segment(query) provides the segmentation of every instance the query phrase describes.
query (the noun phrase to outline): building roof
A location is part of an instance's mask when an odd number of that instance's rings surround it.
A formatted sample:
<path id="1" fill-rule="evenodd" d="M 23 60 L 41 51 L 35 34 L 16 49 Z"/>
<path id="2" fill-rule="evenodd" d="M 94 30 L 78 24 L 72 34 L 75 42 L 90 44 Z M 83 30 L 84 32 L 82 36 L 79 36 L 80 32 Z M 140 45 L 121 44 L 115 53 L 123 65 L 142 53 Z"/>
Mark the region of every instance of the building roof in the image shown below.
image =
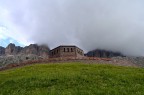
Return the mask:
<path id="1" fill-rule="evenodd" d="M 80 48 L 74 45 L 61 45 L 55 48 L 51 49 L 52 50 L 62 47 L 76 47 L 80 49 Z M 81 48 L 81 50 L 82 50 L 82 49 Z"/>

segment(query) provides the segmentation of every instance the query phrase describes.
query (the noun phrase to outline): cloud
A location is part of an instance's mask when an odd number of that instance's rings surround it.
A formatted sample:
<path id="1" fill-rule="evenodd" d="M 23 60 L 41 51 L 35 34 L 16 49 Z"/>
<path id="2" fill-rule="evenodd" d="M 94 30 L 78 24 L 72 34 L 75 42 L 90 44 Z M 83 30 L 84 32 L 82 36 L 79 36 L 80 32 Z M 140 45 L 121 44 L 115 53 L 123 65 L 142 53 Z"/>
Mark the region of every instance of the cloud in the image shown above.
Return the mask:
<path id="1" fill-rule="evenodd" d="M 22 23 L 21 22 L 22 19 L 25 20 L 22 18 L 21 17 L 23 15 L 20 16 L 21 12 L 20 14 L 18 11 L 16 11 L 18 7 L 19 6 L 14 6 L 14 2 L 9 2 L 11 1 L 7 0 L 5 2 L 1 0 L 0 3 L 1 1 L 4 2 L 4 5 L 0 5 L 1 6 L 0 9 L 0 14 L 1 12 L 0 17 L 0 38 L 1 40 L 5 40 L 11 38 L 9 39 L 13 39 L 19 42 L 20 44 L 27 45 L 31 42 L 29 40 L 28 42 L 27 35 L 24 31 L 27 30 L 23 28 L 28 28 Z M 19 17 L 21 18 L 20 20 Z M 5 4 L 6 2 L 6 6 Z M 10 3 L 7 3 L 8 2 Z M 19 16 L 16 16 L 17 15 Z"/>
<path id="2" fill-rule="evenodd" d="M 20 42 L 24 44 L 34 43 L 38 43 L 42 44 L 44 43 L 48 45 L 52 48 L 58 45 L 65 44 L 74 44 L 79 46 L 87 51 L 98 48 L 108 50 L 119 51 L 125 54 L 129 55 L 140 56 L 144 56 L 144 37 L 143 39 L 144 31 L 144 11 L 143 13 L 144 5 L 143 7 L 144 1 L 142 0 L 12 0 L 14 1 L 6 0 L 0 0 L 0 10 L 3 15 L 0 15 L 0 25 L 4 25 L 9 31 L 5 34 Z"/>

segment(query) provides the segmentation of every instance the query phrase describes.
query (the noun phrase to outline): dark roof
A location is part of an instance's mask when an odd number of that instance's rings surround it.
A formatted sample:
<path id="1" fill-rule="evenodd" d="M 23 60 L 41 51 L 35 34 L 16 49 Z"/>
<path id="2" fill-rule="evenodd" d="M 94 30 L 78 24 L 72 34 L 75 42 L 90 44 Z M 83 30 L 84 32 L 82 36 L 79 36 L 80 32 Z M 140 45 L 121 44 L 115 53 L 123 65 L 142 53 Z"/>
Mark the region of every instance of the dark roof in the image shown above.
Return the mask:
<path id="1" fill-rule="evenodd" d="M 76 47 L 80 49 L 80 48 L 74 45 L 61 45 L 55 48 L 51 49 L 52 50 L 62 47 Z M 81 48 L 81 50 L 82 50 L 82 49 Z"/>
<path id="2" fill-rule="evenodd" d="M 74 45 L 61 45 L 58 47 L 77 47 Z"/>

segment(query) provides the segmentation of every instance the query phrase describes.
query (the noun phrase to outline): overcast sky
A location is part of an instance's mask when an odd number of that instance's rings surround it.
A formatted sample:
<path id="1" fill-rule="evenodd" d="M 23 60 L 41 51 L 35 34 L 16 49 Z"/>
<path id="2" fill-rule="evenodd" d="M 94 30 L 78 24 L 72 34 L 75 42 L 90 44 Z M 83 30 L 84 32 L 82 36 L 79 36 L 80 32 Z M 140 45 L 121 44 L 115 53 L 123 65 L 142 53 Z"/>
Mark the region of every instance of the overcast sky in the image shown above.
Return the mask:
<path id="1" fill-rule="evenodd" d="M 85 50 L 85 52 L 90 50 L 97 49 L 104 49 L 108 50 L 119 51 L 125 54 L 129 55 L 140 56 L 144 56 L 144 0 L 0 0 L 0 46 L 6 46 L 10 42 L 12 42 L 22 46 L 27 45 L 31 43 L 46 44 L 51 48 L 55 48 L 53 47 L 60 45 L 65 45 L 69 44 L 76 45 Z"/>

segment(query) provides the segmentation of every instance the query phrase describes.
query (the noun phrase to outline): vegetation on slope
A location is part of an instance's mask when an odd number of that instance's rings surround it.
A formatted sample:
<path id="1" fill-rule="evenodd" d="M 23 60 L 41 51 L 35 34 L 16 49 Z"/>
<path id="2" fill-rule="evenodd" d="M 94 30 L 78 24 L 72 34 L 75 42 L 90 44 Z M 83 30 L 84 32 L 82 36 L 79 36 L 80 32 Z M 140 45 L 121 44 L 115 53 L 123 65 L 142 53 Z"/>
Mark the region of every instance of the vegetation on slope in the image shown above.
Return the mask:
<path id="1" fill-rule="evenodd" d="M 64 63 L 58 64 L 38 64 L 14 69 L 3 71 L 0 72 L 0 95 L 144 95 L 144 69 L 142 68 L 126 67 L 109 65 L 99 64 L 92 64 L 72 63 Z"/>

